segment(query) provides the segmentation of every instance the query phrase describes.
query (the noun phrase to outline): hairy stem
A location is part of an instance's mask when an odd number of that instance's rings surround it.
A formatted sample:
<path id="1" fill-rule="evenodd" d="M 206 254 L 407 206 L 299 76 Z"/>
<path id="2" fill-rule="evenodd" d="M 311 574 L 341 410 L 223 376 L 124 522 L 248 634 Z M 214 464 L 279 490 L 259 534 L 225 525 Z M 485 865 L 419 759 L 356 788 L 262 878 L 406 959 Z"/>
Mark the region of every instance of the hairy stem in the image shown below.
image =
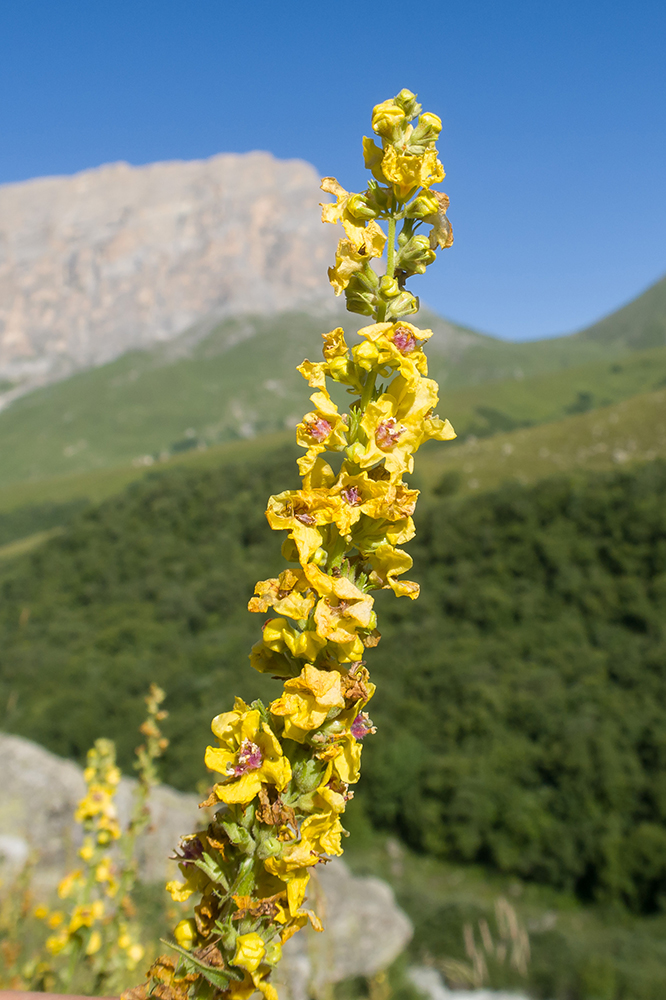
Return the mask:
<path id="1" fill-rule="evenodd" d="M 394 217 L 390 217 L 388 223 L 387 256 L 387 260 L 386 275 L 391 278 L 394 278 L 395 262 L 395 242 L 396 220 Z"/>

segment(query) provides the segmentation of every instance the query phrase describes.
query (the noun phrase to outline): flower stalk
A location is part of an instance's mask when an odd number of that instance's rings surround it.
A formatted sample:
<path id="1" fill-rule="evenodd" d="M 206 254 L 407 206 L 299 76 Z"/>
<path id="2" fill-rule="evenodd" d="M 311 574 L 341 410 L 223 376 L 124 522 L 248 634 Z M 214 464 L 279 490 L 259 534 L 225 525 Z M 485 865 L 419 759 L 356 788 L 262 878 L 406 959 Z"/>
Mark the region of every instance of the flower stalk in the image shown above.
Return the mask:
<path id="1" fill-rule="evenodd" d="M 71 992 L 83 972 L 92 977 L 95 991 L 101 995 L 109 990 L 144 958 L 145 953 L 133 915 L 132 895 L 137 879 L 135 851 L 138 837 L 144 832 L 150 819 L 147 803 L 150 788 L 158 782 L 156 763 L 168 744 L 158 726 L 168 713 L 159 708 L 166 695 L 153 683 L 146 698 L 147 717 L 139 729 L 147 741 L 137 749 L 138 782 L 128 829 L 122 831 L 118 818 L 116 796 L 121 775 L 116 763 L 114 742 L 99 738 L 88 753 L 84 777 L 87 788 L 85 797 L 79 802 L 74 818 L 83 827 L 83 843 L 79 851 L 80 867 L 66 875 L 58 885 L 58 896 L 63 901 L 62 908 L 51 910 L 44 905 L 34 912 L 54 932 L 46 939 L 46 948 L 52 957 L 49 975 L 64 992 Z"/>
<path id="2" fill-rule="evenodd" d="M 330 857 L 342 854 L 342 816 L 360 775 L 362 740 L 376 731 L 365 709 L 374 692 L 364 657 L 380 640 L 372 593 L 383 588 L 416 599 L 419 585 L 402 578 L 413 562 L 401 546 L 415 535 L 413 516 L 418 494 L 402 477 L 413 472 L 414 454 L 426 439 L 449 440 L 456 436 L 449 422 L 436 415 L 438 385 L 428 377 L 423 344 L 432 334 L 404 320 L 418 310 L 418 300 L 406 287 L 407 278 L 421 273 L 452 240 L 446 195 L 431 188 L 445 178 L 435 145 L 442 125 L 437 115 L 422 113 L 414 94 L 405 90 L 373 109 L 372 127 L 377 139 L 363 139 L 365 165 L 373 174 L 364 193 L 349 193 L 333 178 L 323 178 L 322 189 L 336 199 L 322 206 L 322 221 L 342 224 L 344 231 L 328 276 L 336 295 L 345 294 L 347 310 L 372 318 L 351 348 L 341 327 L 323 335 L 323 362 L 304 361 L 298 369 L 312 388 L 312 408 L 297 427 L 297 441 L 305 452 L 298 462 L 303 487 L 270 497 L 266 516 L 272 529 L 287 533 L 281 550 L 288 565 L 278 577 L 258 582 L 248 610 L 265 616 L 261 637 L 249 653 L 252 667 L 283 681 L 282 693 L 268 705 L 236 699 L 233 709 L 216 716 L 211 725 L 218 744 L 207 748 L 204 762 L 218 779 L 205 805 L 216 811 L 207 829 L 182 838 L 178 857 L 182 879 L 167 884 L 172 899 L 191 908 L 174 929 L 173 956 L 163 954 L 148 972 L 146 984 L 124 993 L 125 1000 L 247 999 L 257 989 L 269 1000 L 278 1000 L 270 978 L 285 942 L 307 923 L 321 931 L 321 921 L 305 901 L 310 874 Z M 348 412 L 340 412 L 328 389 L 331 383 L 351 395 Z M 385 274 L 375 268 L 387 250 Z"/>

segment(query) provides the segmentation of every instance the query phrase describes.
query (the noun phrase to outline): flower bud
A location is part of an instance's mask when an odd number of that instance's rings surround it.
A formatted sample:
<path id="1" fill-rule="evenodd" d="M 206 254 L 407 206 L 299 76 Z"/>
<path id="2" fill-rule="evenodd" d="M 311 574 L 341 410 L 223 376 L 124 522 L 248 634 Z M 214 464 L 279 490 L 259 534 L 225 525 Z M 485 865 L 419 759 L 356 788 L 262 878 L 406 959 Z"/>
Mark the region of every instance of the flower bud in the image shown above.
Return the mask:
<path id="1" fill-rule="evenodd" d="M 417 95 L 405 88 L 394 98 L 395 102 L 404 112 L 409 121 L 421 112 L 421 107 L 417 101 Z"/>
<path id="2" fill-rule="evenodd" d="M 272 939 L 266 946 L 264 961 L 270 965 L 275 965 L 280 961 L 282 954 L 282 947 L 281 942 L 277 939 Z"/>
<path id="3" fill-rule="evenodd" d="M 347 358 L 343 357 L 338 357 L 331 359 L 328 363 L 328 368 L 330 376 L 336 381 L 345 381 L 349 375 L 349 362 Z"/>
<path id="4" fill-rule="evenodd" d="M 385 298 L 392 298 L 398 295 L 400 291 L 399 285 L 396 279 L 392 278 L 385 274 L 380 280 L 380 294 Z"/>
<path id="5" fill-rule="evenodd" d="M 275 835 L 269 835 L 262 838 L 259 842 L 256 854 L 263 861 L 270 857 L 279 856 L 283 850 L 283 845 Z"/>
<path id="6" fill-rule="evenodd" d="M 406 218 L 420 219 L 425 218 L 434 214 L 439 210 L 439 203 L 435 195 L 430 192 L 424 192 L 407 206 Z"/>
<path id="7" fill-rule="evenodd" d="M 397 297 L 391 300 L 388 306 L 385 317 L 387 321 L 398 319 L 404 316 L 418 312 L 419 308 L 419 299 L 404 289 Z"/>
<path id="8" fill-rule="evenodd" d="M 409 137 L 407 150 L 411 153 L 417 155 L 422 155 L 428 149 L 433 147 L 442 129 L 442 123 L 440 118 L 436 115 L 429 113 L 425 113 L 421 115 L 418 123 Z"/>
<path id="9" fill-rule="evenodd" d="M 358 463 L 365 453 L 365 447 L 360 442 L 356 442 L 345 450 L 349 460 L 353 463 Z"/>
<path id="10" fill-rule="evenodd" d="M 322 566 L 326 564 L 328 556 L 327 552 L 324 548 L 320 547 L 316 549 L 316 550 L 311 560 L 314 564 L 318 566 Z"/>
<path id="11" fill-rule="evenodd" d="M 370 370 L 376 362 L 379 354 L 377 346 L 372 341 L 366 341 L 354 347 L 353 352 L 354 361 L 362 368 L 366 370 Z"/>
<path id="12" fill-rule="evenodd" d="M 348 211 L 354 218 L 362 220 L 370 220 L 376 218 L 378 211 L 371 206 L 368 202 L 368 198 L 362 194 L 354 194 L 349 197 L 346 206 Z"/>
<path id="13" fill-rule="evenodd" d="M 429 129 L 437 136 L 439 135 L 442 129 L 442 122 L 438 115 L 427 112 L 421 115 L 419 121 L 419 125 Z"/>
<path id="14" fill-rule="evenodd" d="M 372 115 L 371 125 L 374 132 L 379 135 L 390 140 L 398 134 L 401 127 L 407 124 L 407 119 L 405 113 L 402 108 L 396 105 L 392 99 L 381 103 L 374 107 Z"/>
<path id="15" fill-rule="evenodd" d="M 431 249 L 429 236 L 419 235 L 410 238 L 405 245 L 401 247 L 397 255 L 396 266 L 408 275 L 416 273 L 424 273 L 427 266 L 436 259 L 436 253 Z"/>
<path id="16" fill-rule="evenodd" d="M 178 944 L 186 950 L 191 950 L 196 938 L 196 929 L 193 919 L 186 919 L 179 922 L 174 931 L 174 935 Z"/>

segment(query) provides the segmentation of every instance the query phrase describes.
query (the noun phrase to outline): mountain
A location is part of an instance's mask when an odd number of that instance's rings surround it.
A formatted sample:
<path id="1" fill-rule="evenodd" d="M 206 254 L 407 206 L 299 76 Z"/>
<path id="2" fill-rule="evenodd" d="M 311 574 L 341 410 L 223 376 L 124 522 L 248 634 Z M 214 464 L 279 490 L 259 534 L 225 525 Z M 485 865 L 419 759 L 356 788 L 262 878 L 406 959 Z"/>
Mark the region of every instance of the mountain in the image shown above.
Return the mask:
<path id="1" fill-rule="evenodd" d="M 666 345 L 666 276 L 623 307 L 577 334 L 578 339 L 590 343 L 601 343 L 611 348 L 619 344 L 633 350 L 639 350 Z"/>
<path id="2" fill-rule="evenodd" d="M 156 163 L 137 168 L 120 162 L 66 177 L 43 178 L 0 186 L 0 379 L 14 396 L 35 385 L 108 361 L 129 350 L 168 340 L 202 322 L 204 334 L 222 316 L 246 312 L 267 313 L 328 299 L 326 272 L 337 239 L 333 227 L 321 226 L 319 178 L 313 166 L 298 160 L 281 161 L 262 151 L 239 155 L 218 155 L 202 161 Z"/>

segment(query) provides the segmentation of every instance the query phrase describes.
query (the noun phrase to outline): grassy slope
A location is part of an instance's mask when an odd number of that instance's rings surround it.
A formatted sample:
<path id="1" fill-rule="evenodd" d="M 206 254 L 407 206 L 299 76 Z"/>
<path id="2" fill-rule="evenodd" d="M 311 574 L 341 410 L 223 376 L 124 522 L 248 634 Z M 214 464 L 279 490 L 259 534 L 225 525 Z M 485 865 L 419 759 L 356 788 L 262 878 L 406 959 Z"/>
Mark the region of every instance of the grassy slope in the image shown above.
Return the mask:
<path id="1" fill-rule="evenodd" d="M 0 438 L 3 455 L 0 484 L 112 467 L 148 454 L 172 453 L 202 440 L 208 444 L 253 436 L 293 426 L 307 404 L 307 389 L 294 368 L 306 356 L 317 357 L 320 332 L 343 320 L 346 330 L 356 330 L 365 320 L 348 314 L 343 319 L 295 313 L 269 317 L 242 317 L 221 322 L 203 341 L 193 344 L 189 335 L 149 351 L 131 352 L 116 361 L 28 394 L 0 414 Z M 651 388 L 666 375 L 666 352 L 661 331 L 666 329 L 666 285 L 662 282 L 619 312 L 581 334 L 528 343 L 510 343 L 456 327 L 424 311 L 419 318 L 421 326 L 431 325 L 435 333 L 429 348 L 431 372 L 450 396 L 448 407 L 462 434 L 484 432 L 559 418 L 568 408 L 608 403 Z M 496 410 L 499 415 L 479 415 L 478 408 Z M 633 355 L 638 347 L 648 351 L 640 357 Z"/>
<path id="2" fill-rule="evenodd" d="M 619 344 L 638 350 L 666 344 L 666 276 L 628 304 L 578 334 L 576 338 L 588 342 L 594 342 L 608 346 Z"/>
<path id="3" fill-rule="evenodd" d="M 478 921 L 486 919 L 496 940 L 495 904 L 500 897 L 508 900 L 529 934 L 531 956 L 526 980 L 511 967 L 509 960 L 501 964 L 486 954 L 488 969 L 487 986 L 551 1000 L 617 1000 L 662 1000 L 666 964 L 666 916 L 639 917 L 605 906 L 584 906 L 569 894 L 488 871 L 478 866 L 463 866 L 409 852 L 395 840 L 371 833 L 351 803 L 347 825 L 351 831 L 347 859 L 356 874 L 378 876 L 392 884 L 398 901 L 414 923 L 415 934 L 408 948 L 408 961 L 440 967 L 441 960 L 454 959 L 470 966 L 463 939 L 464 924 L 469 922 L 474 929 L 477 948 L 482 949 Z"/>
<path id="4" fill-rule="evenodd" d="M 558 420 L 568 415 L 608 405 L 666 385 L 666 346 L 631 354 L 615 361 L 597 360 L 578 367 L 555 371 L 526 378 L 515 378 L 443 392 L 440 409 L 450 417 L 461 439 L 473 434 L 477 436 Z"/>
<path id="5" fill-rule="evenodd" d="M 417 484 L 427 492 L 436 489 L 443 477 L 448 477 L 449 488 L 468 493 L 494 487 L 511 477 L 527 484 L 550 474 L 580 469 L 605 469 L 666 456 L 666 389 L 636 396 L 617 404 L 543 425 L 458 444 L 431 444 L 424 448 L 418 463 Z M 149 468 L 125 466 L 13 484 L 0 489 L 0 513 L 18 511 L 36 504 L 52 503 L 63 505 L 64 520 L 68 519 L 66 505 L 83 498 L 97 502 L 120 492 L 132 482 L 142 479 L 153 471 L 179 467 L 215 468 L 242 460 L 261 459 L 293 441 L 292 431 L 286 431 L 252 440 L 230 442 L 201 451 L 191 451 Z M 13 541 L 0 547 L 0 558 L 18 554 Z"/>
<path id="6" fill-rule="evenodd" d="M 445 474 L 460 478 L 459 487 L 464 493 L 493 488 L 505 480 L 514 478 L 525 484 L 556 473 L 587 469 L 605 469 L 666 456 L 666 388 L 654 392 L 641 394 L 616 404 L 532 428 L 496 435 L 490 438 L 442 447 L 434 445 L 427 446 L 419 462 L 419 474 L 426 489 L 435 487 Z"/>

